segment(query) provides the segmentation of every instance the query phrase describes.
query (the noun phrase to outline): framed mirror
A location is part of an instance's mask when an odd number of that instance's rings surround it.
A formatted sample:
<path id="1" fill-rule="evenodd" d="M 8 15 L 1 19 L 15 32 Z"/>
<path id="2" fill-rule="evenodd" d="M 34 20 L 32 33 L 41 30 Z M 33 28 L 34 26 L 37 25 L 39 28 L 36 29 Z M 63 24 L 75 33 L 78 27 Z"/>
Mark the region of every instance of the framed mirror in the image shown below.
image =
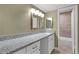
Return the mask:
<path id="1" fill-rule="evenodd" d="M 46 28 L 53 28 L 53 21 L 52 17 L 48 17 L 46 20 Z"/>
<path id="2" fill-rule="evenodd" d="M 44 14 L 43 12 L 38 10 L 34 8 L 31 8 L 30 13 L 31 11 L 31 28 L 34 29 L 39 29 L 43 28 L 43 24 Z"/>
<path id="3" fill-rule="evenodd" d="M 39 17 L 39 28 L 42 29 L 43 27 L 43 18 Z"/>
<path id="4" fill-rule="evenodd" d="M 33 15 L 32 14 L 31 21 L 31 28 L 34 29 L 38 29 L 39 27 L 39 20 L 37 16 Z"/>

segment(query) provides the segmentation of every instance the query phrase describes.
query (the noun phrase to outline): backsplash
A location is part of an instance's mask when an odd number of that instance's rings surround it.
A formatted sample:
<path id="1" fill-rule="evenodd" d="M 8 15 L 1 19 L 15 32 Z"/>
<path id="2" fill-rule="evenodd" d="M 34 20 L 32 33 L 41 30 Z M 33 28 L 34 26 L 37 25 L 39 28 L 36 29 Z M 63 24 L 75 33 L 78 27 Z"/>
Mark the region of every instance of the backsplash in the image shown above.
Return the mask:
<path id="1" fill-rule="evenodd" d="M 46 30 L 40 30 L 42 31 L 32 32 L 20 33 L 12 35 L 0 35 L 0 41 L 12 39 L 21 37 L 30 35 L 39 33 L 48 32 L 50 31 Z"/>
<path id="2" fill-rule="evenodd" d="M 51 29 L 46 29 L 44 30 L 37 31 L 35 32 L 31 32 L 21 33 L 10 35 L 0 35 L 0 41 L 12 39 L 21 37 L 30 35 L 40 33 L 48 32 L 55 33 L 51 31 L 53 30 Z"/>

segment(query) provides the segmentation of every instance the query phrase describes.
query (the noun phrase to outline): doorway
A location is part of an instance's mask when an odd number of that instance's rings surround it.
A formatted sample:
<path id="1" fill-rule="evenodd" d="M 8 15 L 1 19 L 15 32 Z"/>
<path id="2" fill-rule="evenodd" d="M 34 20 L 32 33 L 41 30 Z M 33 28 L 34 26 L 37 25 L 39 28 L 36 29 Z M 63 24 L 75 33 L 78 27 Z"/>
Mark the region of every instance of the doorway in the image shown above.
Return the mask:
<path id="1" fill-rule="evenodd" d="M 64 54 L 67 53 L 65 54 L 70 54 L 74 53 L 75 49 L 74 50 L 75 44 L 75 15 L 74 8 L 72 7 L 68 7 L 60 9 L 58 11 L 58 47 L 60 51 Z"/>

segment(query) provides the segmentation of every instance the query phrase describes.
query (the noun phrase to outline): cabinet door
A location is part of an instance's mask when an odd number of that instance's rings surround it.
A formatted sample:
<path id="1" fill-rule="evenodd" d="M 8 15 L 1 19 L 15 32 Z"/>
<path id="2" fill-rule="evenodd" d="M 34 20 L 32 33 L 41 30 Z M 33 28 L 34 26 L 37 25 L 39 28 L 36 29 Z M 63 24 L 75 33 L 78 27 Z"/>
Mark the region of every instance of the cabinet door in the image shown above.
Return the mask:
<path id="1" fill-rule="evenodd" d="M 41 51 L 37 50 L 33 52 L 31 53 L 33 54 L 40 54 L 40 52 Z"/>
<path id="2" fill-rule="evenodd" d="M 43 54 L 48 54 L 48 37 L 45 38 L 40 40 L 40 53 Z"/>
<path id="3" fill-rule="evenodd" d="M 24 48 L 18 51 L 13 53 L 14 54 L 26 54 L 26 48 Z"/>
<path id="4" fill-rule="evenodd" d="M 50 54 L 54 48 L 54 35 L 52 35 L 48 37 L 48 50 Z"/>

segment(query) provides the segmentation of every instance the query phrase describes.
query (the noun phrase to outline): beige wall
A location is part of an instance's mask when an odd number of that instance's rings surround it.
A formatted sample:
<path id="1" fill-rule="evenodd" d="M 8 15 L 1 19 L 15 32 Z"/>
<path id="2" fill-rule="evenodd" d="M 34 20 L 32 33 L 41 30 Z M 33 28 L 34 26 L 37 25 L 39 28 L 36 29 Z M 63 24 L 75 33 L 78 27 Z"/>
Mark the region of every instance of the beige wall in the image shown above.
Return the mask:
<path id="1" fill-rule="evenodd" d="M 57 24 L 58 20 L 57 22 L 58 13 L 57 12 L 59 11 L 56 10 L 52 10 L 54 11 L 50 11 L 46 13 L 46 17 L 44 18 L 51 17 L 53 18 L 53 24 L 52 33 L 54 31 L 56 35 L 55 36 L 55 45 L 57 48 L 58 44 L 58 41 L 57 30 L 58 32 L 57 28 Z"/>
<path id="2" fill-rule="evenodd" d="M 30 5 L 0 5 L 0 35 L 5 35 L 12 34 L 23 33 L 33 31 L 38 31 L 41 29 L 31 30 L 31 21 L 30 8 L 35 6 Z M 36 8 L 37 7 L 35 7 L 35 8 Z"/>
<path id="3" fill-rule="evenodd" d="M 52 17 L 53 21 L 53 26 L 52 30 L 55 31 L 57 30 L 57 10 L 53 10 L 55 11 L 50 11 L 46 13 L 46 19 L 48 17 Z"/>
<path id="4" fill-rule="evenodd" d="M 79 54 L 79 4 L 78 6 L 78 43 L 77 41 L 78 45 L 77 44 L 78 47 L 78 51 L 77 51 Z"/>

